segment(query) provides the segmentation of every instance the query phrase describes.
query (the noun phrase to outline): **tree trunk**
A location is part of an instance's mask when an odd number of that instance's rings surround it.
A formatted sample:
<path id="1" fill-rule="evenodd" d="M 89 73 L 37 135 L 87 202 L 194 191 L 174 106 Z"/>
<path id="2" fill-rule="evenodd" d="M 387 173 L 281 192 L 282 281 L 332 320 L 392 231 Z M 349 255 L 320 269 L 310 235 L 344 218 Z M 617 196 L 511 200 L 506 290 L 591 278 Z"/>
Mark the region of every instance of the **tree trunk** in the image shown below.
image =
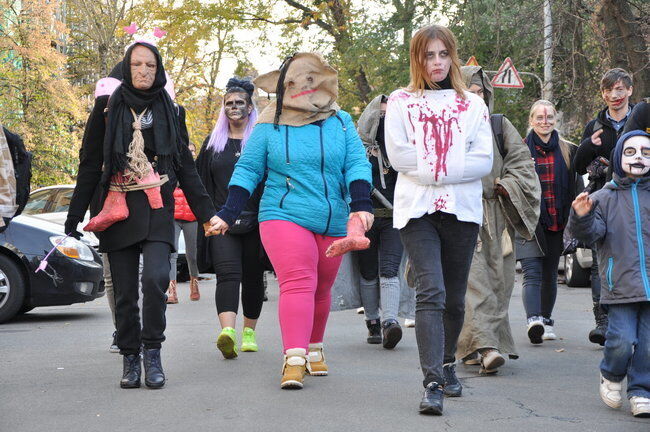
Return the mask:
<path id="1" fill-rule="evenodd" d="M 648 29 L 648 23 L 635 16 L 629 3 L 625 0 L 602 0 L 596 17 L 602 24 L 605 36 L 605 42 L 609 54 L 611 66 L 623 68 L 633 74 L 635 89 L 633 97 L 637 100 L 649 94 L 650 90 L 650 51 L 647 47 L 646 40 Z"/>

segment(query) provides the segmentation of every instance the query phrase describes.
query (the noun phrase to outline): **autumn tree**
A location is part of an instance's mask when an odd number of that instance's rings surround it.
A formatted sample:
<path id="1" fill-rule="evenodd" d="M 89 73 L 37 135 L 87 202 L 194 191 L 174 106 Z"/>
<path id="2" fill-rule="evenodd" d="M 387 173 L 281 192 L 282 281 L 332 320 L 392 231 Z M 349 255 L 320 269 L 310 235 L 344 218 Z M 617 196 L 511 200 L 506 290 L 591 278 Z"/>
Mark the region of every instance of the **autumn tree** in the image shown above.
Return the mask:
<path id="1" fill-rule="evenodd" d="M 241 2 L 234 0 L 217 0 L 207 3 L 197 0 L 187 0 L 180 4 L 173 1 L 159 0 L 146 0 L 137 4 L 128 14 L 125 22 L 136 22 L 140 27 L 152 29 L 155 25 L 168 32 L 160 41 L 159 46 L 168 71 L 175 83 L 178 102 L 184 105 L 187 111 L 187 121 L 191 140 L 199 146 L 215 124 L 217 114 L 221 106 L 221 90 L 217 88 L 217 78 L 222 70 L 223 60 L 226 56 L 241 57 L 243 52 L 236 36 L 236 31 L 245 31 L 255 25 L 242 22 L 238 13 Z"/>
<path id="2" fill-rule="evenodd" d="M 65 66 L 66 56 L 60 51 L 67 31 L 60 18 L 59 2 L 50 0 L 0 0 L 0 9 L 3 13 L 0 31 L 0 118 L 3 124 L 21 135 L 30 151 L 35 154 L 32 180 L 35 186 L 69 181 L 76 170 L 79 138 L 79 130 L 75 127 L 84 115 L 80 107 L 79 95 L 67 79 Z"/>
<path id="3" fill-rule="evenodd" d="M 115 64 L 121 60 L 128 39 L 124 32 L 120 31 L 120 26 L 125 20 L 127 13 L 133 6 L 134 0 L 66 0 L 66 23 L 70 30 L 66 46 L 66 53 L 68 57 L 67 65 L 73 79 L 76 84 L 86 85 L 86 90 L 90 89 L 97 80 L 107 76 Z"/>

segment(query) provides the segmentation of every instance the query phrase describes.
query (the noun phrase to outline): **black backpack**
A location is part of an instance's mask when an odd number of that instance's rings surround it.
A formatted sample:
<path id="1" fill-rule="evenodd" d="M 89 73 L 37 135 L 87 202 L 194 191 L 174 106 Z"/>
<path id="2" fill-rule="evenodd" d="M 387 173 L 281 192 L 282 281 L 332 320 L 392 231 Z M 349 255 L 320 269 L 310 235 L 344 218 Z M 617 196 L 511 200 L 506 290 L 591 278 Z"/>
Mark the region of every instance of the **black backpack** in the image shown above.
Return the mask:
<path id="1" fill-rule="evenodd" d="M 31 173 L 32 153 L 27 151 L 23 141 L 20 136 L 11 132 L 3 127 L 4 132 L 12 158 L 16 180 L 16 202 L 18 208 L 14 216 L 18 216 L 23 210 L 26 205 L 29 198 L 31 177 Z"/>
<path id="2" fill-rule="evenodd" d="M 503 129 L 503 124 L 504 114 L 492 114 L 490 117 L 491 126 L 493 134 L 496 139 L 497 146 L 500 154 L 504 160 L 507 153 L 505 149 L 505 139 Z"/>

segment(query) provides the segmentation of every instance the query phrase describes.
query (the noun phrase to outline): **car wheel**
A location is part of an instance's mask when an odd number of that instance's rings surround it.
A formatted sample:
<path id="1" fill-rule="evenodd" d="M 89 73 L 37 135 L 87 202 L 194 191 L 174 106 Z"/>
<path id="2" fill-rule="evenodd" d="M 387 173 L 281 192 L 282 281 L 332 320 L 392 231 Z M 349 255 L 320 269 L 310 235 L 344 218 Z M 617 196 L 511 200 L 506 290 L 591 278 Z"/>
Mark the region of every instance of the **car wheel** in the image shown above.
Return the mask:
<path id="1" fill-rule="evenodd" d="M 583 269 L 579 264 L 576 258 L 575 253 L 565 255 L 565 277 L 567 286 L 572 287 L 585 287 L 590 286 L 590 269 Z"/>
<path id="2" fill-rule="evenodd" d="M 15 316 L 23 306 L 25 291 L 25 285 L 24 278 L 19 268 L 8 256 L 0 255 L 0 323 L 6 322 Z"/>

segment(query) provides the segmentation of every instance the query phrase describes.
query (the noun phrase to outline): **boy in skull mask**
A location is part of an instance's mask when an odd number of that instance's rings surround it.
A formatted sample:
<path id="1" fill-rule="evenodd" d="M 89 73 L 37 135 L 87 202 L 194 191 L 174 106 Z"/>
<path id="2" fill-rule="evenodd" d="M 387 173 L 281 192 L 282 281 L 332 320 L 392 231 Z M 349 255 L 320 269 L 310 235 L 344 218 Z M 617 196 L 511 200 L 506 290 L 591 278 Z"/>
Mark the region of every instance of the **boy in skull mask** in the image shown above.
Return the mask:
<path id="1" fill-rule="evenodd" d="M 608 309 L 609 321 L 603 359 L 600 365 L 600 396 L 605 404 L 616 409 L 622 405 L 622 382 L 627 376 L 627 395 L 630 400 L 632 414 L 637 417 L 650 417 L 650 282 L 648 276 L 650 269 L 644 248 L 650 243 L 650 230 L 647 210 L 650 205 L 650 134 L 637 130 L 624 134 L 619 140 L 612 156 L 613 179 L 593 195 L 584 192 L 575 199 L 571 219 L 574 236 L 589 245 L 595 244 L 600 268 L 600 277 L 603 285 L 601 301 Z"/>

